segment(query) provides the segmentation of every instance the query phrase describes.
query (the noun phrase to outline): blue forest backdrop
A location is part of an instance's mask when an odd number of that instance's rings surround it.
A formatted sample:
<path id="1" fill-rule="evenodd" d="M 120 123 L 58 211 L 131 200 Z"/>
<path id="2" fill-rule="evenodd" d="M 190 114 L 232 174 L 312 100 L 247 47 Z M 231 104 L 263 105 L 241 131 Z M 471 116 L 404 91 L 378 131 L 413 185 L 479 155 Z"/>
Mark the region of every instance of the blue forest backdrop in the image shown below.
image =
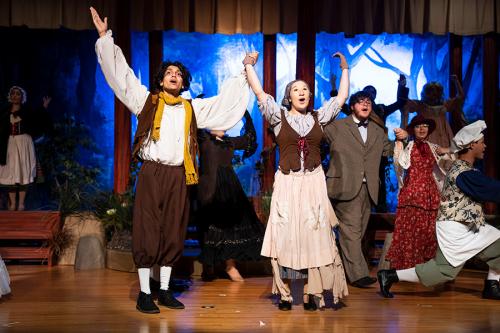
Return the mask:
<path id="1" fill-rule="evenodd" d="M 42 97 L 48 95 L 53 96 L 49 111 L 55 122 L 70 118 L 88 129 L 91 137 L 97 144 L 95 149 L 79 156 L 81 163 L 99 167 L 101 171 L 98 180 L 99 188 L 112 189 L 113 175 L 114 95 L 107 85 L 97 63 L 94 48 L 97 35 L 95 31 L 51 30 L 36 30 L 24 28 L 0 29 L 0 37 L 9 48 L 0 53 L 0 82 L 1 102 L 5 102 L 6 95 L 10 86 L 15 84 L 24 87 L 28 93 L 28 101 L 34 107 L 41 104 Z M 396 100 L 397 82 L 400 74 L 405 74 L 410 91 L 409 98 L 419 100 L 422 87 L 427 81 L 439 81 L 445 89 L 445 98 L 448 98 L 449 58 L 448 36 L 400 34 L 362 35 L 348 37 L 341 33 L 335 34 L 319 33 L 316 37 L 315 95 L 314 102 L 316 109 L 328 98 L 331 88 L 330 79 L 334 74 L 338 82 L 340 73 L 338 60 L 330 56 L 338 50 L 346 56 L 350 65 L 350 93 L 358 91 L 367 85 L 373 85 L 378 91 L 376 103 L 391 104 Z M 166 30 L 163 34 L 164 47 L 163 59 L 180 60 L 191 70 L 193 78 L 190 90 L 184 93 L 190 98 L 202 94 L 207 97 L 217 94 L 223 80 L 242 71 L 241 61 L 247 51 L 255 50 L 263 53 L 263 35 L 259 33 L 250 35 L 234 35 L 187 33 Z M 478 36 L 463 37 L 463 85 L 466 95 L 464 111 L 467 120 L 472 121 L 483 118 L 482 92 L 482 38 Z M 248 195 L 253 196 L 260 192 L 258 172 L 255 167 L 260 158 L 263 131 L 262 120 L 253 93 L 248 107 L 256 126 L 259 148 L 252 158 L 242 161 L 238 158 L 235 168 Z M 277 34 L 277 100 L 281 100 L 285 85 L 295 78 L 297 35 Z M 148 33 L 133 32 L 131 66 L 144 85 L 149 86 Z M 390 211 L 394 211 L 396 206 L 396 180 L 390 167 L 386 183 L 388 188 L 387 205 Z M 400 112 L 396 112 L 387 119 L 390 136 L 393 140 L 392 129 L 400 126 Z M 227 134 L 238 135 L 243 124 L 238 124 Z M 262 78 L 263 68 L 261 60 L 256 67 L 258 75 Z"/>

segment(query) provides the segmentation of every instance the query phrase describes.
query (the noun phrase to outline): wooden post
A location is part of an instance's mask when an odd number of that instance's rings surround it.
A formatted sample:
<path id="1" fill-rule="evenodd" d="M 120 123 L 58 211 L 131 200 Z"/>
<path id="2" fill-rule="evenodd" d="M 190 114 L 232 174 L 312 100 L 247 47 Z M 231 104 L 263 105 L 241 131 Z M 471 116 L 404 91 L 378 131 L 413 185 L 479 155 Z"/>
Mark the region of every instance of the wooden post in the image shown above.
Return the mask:
<path id="1" fill-rule="evenodd" d="M 114 154 L 114 191 L 120 194 L 125 192 L 128 184 L 130 170 L 131 154 L 131 117 L 130 112 L 115 96 L 115 108 Z M 129 64 L 131 63 L 131 41 L 130 18 L 130 0 L 126 0 L 121 2 L 118 8 L 115 35 L 116 42 L 121 48 L 126 59 Z"/>
<path id="2" fill-rule="evenodd" d="M 312 100 L 310 104 L 310 108 L 313 108 L 314 100 L 315 74 L 315 44 L 316 34 L 314 22 L 314 1 L 298 0 L 298 12 L 297 51 L 296 74 L 296 78 L 303 80 L 309 85 L 312 95 Z"/>
<path id="3" fill-rule="evenodd" d="M 449 34 L 449 46 L 450 50 L 449 55 L 449 59 L 450 75 L 456 75 L 460 83 L 462 83 L 462 37 L 454 34 Z M 457 114 L 450 114 L 450 125 L 452 129 L 453 133 L 457 133 L 461 128 L 461 122 Z M 454 82 L 450 77 L 449 82 L 449 96 L 452 97 L 456 96 L 457 92 Z"/>
<path id="4" fill-rule="evenodd" d="M 264 35 L 264 91 L 276 98 L 276 34 L 271 35 Z M 274 143 L 273 133 L 269 129 L 269 124 L 267 120 L 263 118 L 263 150 L 270 152 L 264 158 L 264 167 L 262 179 L 262 185 L 261 192 L 267 192 L 271 190 L 274 181 L 274 177 L 276 160 L 276 151 L 272 147 Z"/>
<path id="5" fill-rule="evenodd" d="M 149 83 L 150 81 L 149 87 L 151 92 L 155 90 L 154 78 L 159 67 L 163 59 L 163 31 L 152 31 L 148 33 L 149 47 Z"/>
<path id="6" fill-rule="evenodd" d="M 500 175 L 498 170 L 500 165 L 500 152 L 499 137 L 498 133 L 500 128 L 500 116 L 498 104 L 498 91 L 499 87 L 498 74 L 499 67 L 498 62 L 498 36 L 492 32 L 483 36 L 483 91 L 484 119 L 488 127 L 485 139 L 487 145 L 485 159 L 485 173 L 489 176 L 498 179 Z M 487 214 L 493 214 L 498 213 L 497 205 L 490 203 L 486 203 L 485 208 Z"/>

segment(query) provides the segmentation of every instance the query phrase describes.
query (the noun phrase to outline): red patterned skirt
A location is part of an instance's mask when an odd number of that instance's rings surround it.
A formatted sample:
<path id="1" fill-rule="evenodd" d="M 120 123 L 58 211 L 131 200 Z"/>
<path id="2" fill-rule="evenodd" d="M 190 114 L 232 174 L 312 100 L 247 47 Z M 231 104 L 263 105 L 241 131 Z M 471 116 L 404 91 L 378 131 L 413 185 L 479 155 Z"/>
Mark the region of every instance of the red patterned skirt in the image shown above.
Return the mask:
<path id="1" fill-rule="evenodd" d="M 435 224 L 437 210 L 427 210 L 420 207 L 408 206 L 403 207 L 398 207 L 396 214 L 395 227 L 392 242 L 386 257 L 391 263 L 391 268 L 396 269 L 404 269 L 413 267 L 418 264 L 423 263 L 435 257 L 437 246 Z"/>

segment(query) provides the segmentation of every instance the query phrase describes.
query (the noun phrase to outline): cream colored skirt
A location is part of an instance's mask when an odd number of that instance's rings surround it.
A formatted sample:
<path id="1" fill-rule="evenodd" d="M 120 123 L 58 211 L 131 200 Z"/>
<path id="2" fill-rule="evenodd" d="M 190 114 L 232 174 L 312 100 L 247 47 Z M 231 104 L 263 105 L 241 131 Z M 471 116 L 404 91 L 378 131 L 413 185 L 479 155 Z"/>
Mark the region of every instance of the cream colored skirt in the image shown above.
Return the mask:
<path id="1" fill-rule="evenodd" d="M 11 292 L 10 285 L 10 278 L 6 267 L 0 255 L 0 299 L 2 295 L 10 294 L 9 293 Z"/>
<path id="2" fill-rule="evenodd" d="M 326 266 L 333 263 L 338 256 L 338 252 L 332 227 L 337 225 L 338 221 L 328 198 L 324 172 L 320 166 L 311 172 L 298 172 L 285 175 L 280 170 L 276 172 L 270 211 L 270 215 L 265 233 L 261 255 L 277 259 L 279 265 L 298 270 Z"/>
<path id="3" fill-rule="evenodd" d="M 26 134 L 20 134 L 22 135 L 9 136 L 8 144 L 6 165 L 0 165 L 0 184 L 5 185 L 13 185 L 17 184 L 24 185 L 29 184 L 33 182 L 36 174 L 36 161 L 34 144 L 30 135 Z"/>

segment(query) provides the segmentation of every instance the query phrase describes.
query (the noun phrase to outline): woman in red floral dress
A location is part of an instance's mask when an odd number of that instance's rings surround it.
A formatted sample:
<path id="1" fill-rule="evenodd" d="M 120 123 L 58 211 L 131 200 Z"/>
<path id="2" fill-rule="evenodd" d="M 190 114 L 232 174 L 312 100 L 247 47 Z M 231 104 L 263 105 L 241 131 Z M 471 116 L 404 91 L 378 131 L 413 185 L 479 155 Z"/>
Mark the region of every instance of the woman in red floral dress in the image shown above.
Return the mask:
<path id="1" fill-rule="evenodd" d="M 413 118 L 407 129 L 408 133 L 414 136 L 414 141 L 412 141 L 403 149 L 402 142 L 397 142 L 394 154 L 394 162 L 399 180 L 403 180 L 398 199 L 398 204 L 392 243 L 386 257 L 390 261 L 392 269 L 405 269 L 426 261 L 434 257 L 437 246 L 435 231 L 435 220 L 440 201 L 440 193 L 445 174 L 443 162 L 450 159 L 450 155 L 446 155 L 449 149 L 440 147 L 427 141 L 428 136 L 435 128 L 435 121 L 419 115 Z"/>

